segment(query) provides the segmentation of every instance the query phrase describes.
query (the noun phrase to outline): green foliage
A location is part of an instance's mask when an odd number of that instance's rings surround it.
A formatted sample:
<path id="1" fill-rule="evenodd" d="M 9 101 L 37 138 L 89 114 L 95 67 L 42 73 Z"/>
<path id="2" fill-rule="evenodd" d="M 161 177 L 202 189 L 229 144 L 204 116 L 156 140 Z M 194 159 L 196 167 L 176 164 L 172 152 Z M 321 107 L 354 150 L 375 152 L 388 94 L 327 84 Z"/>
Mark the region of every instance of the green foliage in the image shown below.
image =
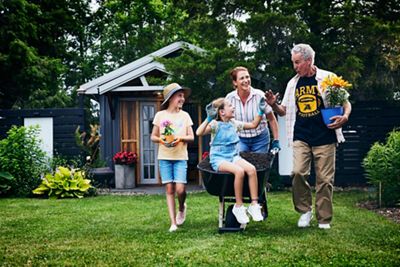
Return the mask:
<path id="1" fill-rule="evenodd" d="M 54 154 L 50 162 L 50 163 L 51 170 L 56 170 L 57 166 L 68 166 L 72 168 L 83 168 L 85 164 L 86 163 L 82 162 L 82 158 L 81 157 L 77 155 L 72 157 L 68 157 L 56 154 Z"/>
<path id="2" fill-rule="evenodd" d="M 4 172 L 0 171 L 0 195 L 3 194 L 11 188 L 11 182 L 14 178 L 10 173 L 6 172 Z"/>
<path id="3" fill-rule="evenodd" d="M 75 132 L 75 136 L 76 144 L 84 151 L 86 159 L 86 164 L 90 167 L 100 167 L 104 166 L 104 162 L 99 158 L 100 140 L 101 136 L 99 132 L 99 125 L 90 125 L 90 134 L 88 135 L 85 131 L 81 133 L 80 130 L 80 126 L 78 126 Z"/>
<path id="4" fill-rule="evenodd" d="M 77 169 L 70 169 L 69 167 L 65 167 L 59 166 L 53 176 L 51 173 L 46 174 L 41 183 L 37 188 L 32 191 L 35 194 L 42 195 L 46 194 L 49 198 L 83 198 L 85 194 L 91 187 L 89 179 L 85 179 L 85 172 Z"/>
<path id="5" fill-rule="evenodd" d="M 382 200 L 384 205 L 391 206 L 400 204 L 400 131 L 395 129 L 389 135 L 385 144 L 375 143 L 371 148 L 363 161 L 363 165 L 365 169 L 369 182 L 377 187 L 381 183 L 382 187 Z"/>
<path id="6" fill-rule="evenodd" d="M 39 130 L 38 126 L 23 127 L 25 126 L 18 127 L 14 126 L 7 132 L 7 138 L 0 140 L 0 170 L 10 173 L 15 179 L 11 181 L 11 190 L 8 192 L 16 196 L 26 196 L 30 195 L 32 190 L 40 183 L 41 176 L 48 168 L 47 164 L 48 160 L 44 151 L 40 147 L 40 141 L 37 137 Z"/>
<path id="7" fill-rule="evenodd" d="M 181 55 L 175 58 L 159 59 L 166 67 L 170 74 L 170 80 L 186 86 L 192 89 L 191 98 L 202 104 L 209 103 L 211 100 L 224 95 L 233 90 L 231 79 L 229 74 L 232 68 L 239 65 L 249 65 L 239 59 L 240 52 L 236 48 L 230 47 L 225 48 L 217 48 L 209 50 L 206 52 L 199 52 L 186 49 Z"/>

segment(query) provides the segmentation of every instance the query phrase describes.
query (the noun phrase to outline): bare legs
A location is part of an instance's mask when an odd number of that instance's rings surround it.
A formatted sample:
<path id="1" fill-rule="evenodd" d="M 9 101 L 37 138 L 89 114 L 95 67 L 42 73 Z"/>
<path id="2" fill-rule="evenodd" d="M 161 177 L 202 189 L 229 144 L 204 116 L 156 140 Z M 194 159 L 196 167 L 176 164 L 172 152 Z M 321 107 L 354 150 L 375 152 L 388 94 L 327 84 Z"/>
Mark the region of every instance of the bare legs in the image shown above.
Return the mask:
<path id="1" fill-rule="evenodd" d="M 176 221 L 175 200 L 175 193 L 177 194 L 179 206 L 179 211 L 183 211 L 184 209 L 184 204 L 186 199 L 186 195 L 185 184 L 179 183 L 170 183 L 166 184 L 166 197 L 169 215 L 171 223 L 171 225 L 177 225 Z"/>
<path id="2" fill-rule="evenodd" d="M 248 178 L 250 192 L 252 204 L 258 204 L 258 186 L 257 173 L 255 167 L 244 159 L 240 159 L 233 163 L 225 161 L 220 164 L 218 172 L 219 171 L 232 173 L 235 177 L 234 182 L 234 186 L 236 205 L 240 207 L 243 203 L 243 198 L 242 194 L 243 190 L 243 185 L 245 174 L 247 174 Z"/>

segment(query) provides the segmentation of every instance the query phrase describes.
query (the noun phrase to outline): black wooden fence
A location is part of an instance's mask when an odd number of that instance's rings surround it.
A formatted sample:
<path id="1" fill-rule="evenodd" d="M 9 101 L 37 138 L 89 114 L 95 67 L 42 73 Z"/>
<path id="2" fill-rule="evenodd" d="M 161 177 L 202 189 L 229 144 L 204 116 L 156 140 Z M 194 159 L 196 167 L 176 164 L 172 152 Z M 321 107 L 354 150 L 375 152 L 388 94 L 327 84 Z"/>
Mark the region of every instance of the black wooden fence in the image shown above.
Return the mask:
<path id="1" fill-rule="evenodd" d="M 20 126 L 24 125 L 24 118 L 41 117 L 53 117 L 53 138 L 54 152 L 64 156 L 76 156 L 81 153 L 81 149 L 76 145 L 74 132 L 79 125 L 81 129 L 84 129 L 84 109 L 76 108 L 65 108 L 61 109 L 47 109 L 13 110 L 0 110 L 0 139 L 6 137 L 6 133 L 10 129 L 12 125 Z"/>
<path id="2" fill-rule="evenodd" d="M 400 127 L 400 104 L 391 104 L 379 102 L 359 102 L 353 105 L 353 110 L 349 121 L 343 129 L 346 141 L 338 147 L 337 153 L 336 176 L 335 185 L 340 186 L 350 186 L 365 185 L 367 182 L 362 165 L 362 161 L 374 142 L 384 142 L 388 133 L 396 127 Z M 12 125 L 22 126 L 24 122 L 24 118 L 29 117 L 53 117 L 54 144 L 54 148 L 57 153 L 66 156 L 74 156 L 80 154 L 80 150 L 75 143 L 74 133 L 78 125 L 84 130 L 84 109 L 46 109 L 24 110 L 0 110 L 0 139 L 5 137 L 7 132 Z M 313 183 L 313 177 L 310 182 Z"/>
<path id="3" fill-rule="evenodd" d="M 389 132 L 395 128 L 400 126 L 400 104 L 389 104 L 386 102 L 359 102 L 354 104 L 350 119 L 343 129 L 344 135 L 346 139 L 345 143 L 339 145 L 337 152 L 336 175 L 335 185 L 341 186 L 356 185 L 365 185 L 367 182 L 362 164 L 362 161 L 368 152 L 371 146 L 376 142 L 384 142 Z"/>

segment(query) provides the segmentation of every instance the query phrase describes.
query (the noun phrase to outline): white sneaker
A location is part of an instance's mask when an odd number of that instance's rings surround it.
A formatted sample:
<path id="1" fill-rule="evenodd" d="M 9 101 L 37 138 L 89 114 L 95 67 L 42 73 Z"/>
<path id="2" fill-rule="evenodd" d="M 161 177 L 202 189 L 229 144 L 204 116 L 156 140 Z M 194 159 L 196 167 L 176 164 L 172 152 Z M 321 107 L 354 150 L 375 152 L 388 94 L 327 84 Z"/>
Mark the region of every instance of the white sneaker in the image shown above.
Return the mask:
<path id="1" fill-rule="evenodd" d="M 176 216 L 176 222 L 178 226 L 183 224 L 185 222 L 186 216 L 186 211 L 187 207 L 185 202 L 184 205 L 184 210 L 182 212 L 180 211 L 179 210 Z"/>
<path id="2" fill-rule="evenodd" d="M 311 226 L 310 225 L 310 222 L 313 217 L 312 212 L 313 211 L 309 211 L 301 215 L 298 221 L 298 227 L 302 228 L 307 227 Z"/>
<path id="3" fill-rule="evenodd" d="M 170 232 L 174 232 L 178 229 L 177 225 L 174 224 L 170 226 L 169 231 Z"/>
<path id="4" fill-rule="evenodd" d="M 235 216 L 237 220 L 240 224 L 247 224 L 249 221 L 249 219 L 246 213 L 246 208 L 242 205 L 239 207 L 238 208 L 235 204 L 234 206 L 232 212 Z"/>
<path id="5" fill-rule="evenodd" d="M 248 207 L 247 211 L 251 216 L 254 221 L 262 221 L 264 219 L 261 212 L 261 207 L 258 203 L 256 204 L 252 204 Z"/>
<path id="6" fill-rule="evenodd" d="M 321 229 L 330 229 L 331 227 L 329 223 L 325 224 L 320 224 L 317 226 Z"/>

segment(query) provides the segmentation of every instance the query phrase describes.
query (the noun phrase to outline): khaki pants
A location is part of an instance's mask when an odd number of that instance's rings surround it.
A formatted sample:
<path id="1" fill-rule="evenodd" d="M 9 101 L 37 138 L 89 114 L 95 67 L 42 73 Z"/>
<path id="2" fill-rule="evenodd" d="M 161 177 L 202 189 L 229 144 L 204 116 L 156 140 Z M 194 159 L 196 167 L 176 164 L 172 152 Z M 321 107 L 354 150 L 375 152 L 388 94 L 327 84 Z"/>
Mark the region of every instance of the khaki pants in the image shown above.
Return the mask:
<path id="1" fill-rule="evenodd" d="M 333 186 L 335 170 L 335 162 L 336 144 L 332 144 L 319 146 L 311 147 L 306 143 L 301 141 L 295 141 L 293 144 L 293 164 L 292 183 L 293 201 L 295 210 L 301 213 L 304 213 L 312 209 L 312 195 L 311 188 L 307 180 L 310 174 L 311 166 L 311 160 L 314 159 L 314 164 L 316 179 L 316 196 L 315 207 L 318 223 L 330 223 L 332 219 L 333 209 L 332 199 L 333 193 Z"/>

